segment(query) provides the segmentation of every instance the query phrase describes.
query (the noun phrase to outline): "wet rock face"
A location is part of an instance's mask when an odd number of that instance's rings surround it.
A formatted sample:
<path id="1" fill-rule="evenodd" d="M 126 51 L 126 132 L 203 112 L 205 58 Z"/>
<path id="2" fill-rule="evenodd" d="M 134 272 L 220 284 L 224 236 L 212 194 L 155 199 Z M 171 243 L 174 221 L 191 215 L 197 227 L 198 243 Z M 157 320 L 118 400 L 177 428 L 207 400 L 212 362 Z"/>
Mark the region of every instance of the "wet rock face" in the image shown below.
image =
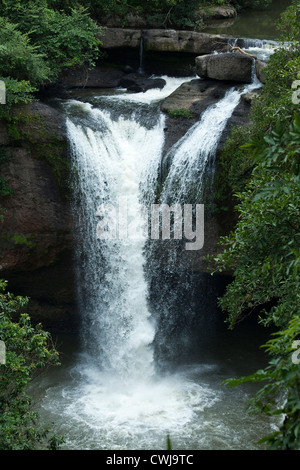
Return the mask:
<path id="1" fill-rule="evenodd" d="M 51 168 L 47 162 L 39 160 L 31 156 L 26 149 L 19 148 L 13 151 L 10 162 L 5 170 L 7 184 L 13 191 L 13 195 L 4 199 L 2 205 L 6 211 L 1 226 L 1 241 L 2 248 L 0 258 L 0 271 L 30 270 L 38 268 L 54 261 L 56 257 L 68 242 L 67 237 L 70 230 L 69 209 L 66 201 L 63 201 L 55 180 L 51 175 Z"/>
<path id="2" fill-rule="evenodd" d="M 233 53 L 227 52 L 229 53 L 211 54 L 200 56 L 195 58 L 196 72 L 199 77 L 206 79 L 208 78 L 223 81 L 231 81 L 245 83 L 251 83 L 252 79 L 252 60 L 249 56 L 242 54 L 233 52 Z"/>
<path id="3" fill-rule="evenodd" d="M 28 296 L 32 298 L 27 310 L 29 314 L 35 304 L 33 312 L 37 319 L 51 309 L 51 321 L 63 322 L 64 312 L 68 311 L 74 299 L 72 275 L 70 268 L 72 255 L 72 227 L 69 201 L 66 187 L 62 187 L 61 179 L 66 177 L 61 172 L 66 171 L 67 151 L 67 143 L 63 116 L 51 107 L 41 103 L 34 103 L 14 110 L 14 128 L 3 121 L 0 126 L 1 151 L 8 156 L 6 164 L 0 167 L 1 176 L 5 178 L 7 186 L 13 190 L 12 195 L 1 198 L 0 205 L 3 211 L 3 218 L 0 222 L 0 277 L 9 280 L 8 288 L 17 294 Z M 63 279 L 63 296 L 60 288 L 53 288 L 53 282 L 57 283 Z M 55 297 L 48 294 L 53 290 L 57 291 Z"/>

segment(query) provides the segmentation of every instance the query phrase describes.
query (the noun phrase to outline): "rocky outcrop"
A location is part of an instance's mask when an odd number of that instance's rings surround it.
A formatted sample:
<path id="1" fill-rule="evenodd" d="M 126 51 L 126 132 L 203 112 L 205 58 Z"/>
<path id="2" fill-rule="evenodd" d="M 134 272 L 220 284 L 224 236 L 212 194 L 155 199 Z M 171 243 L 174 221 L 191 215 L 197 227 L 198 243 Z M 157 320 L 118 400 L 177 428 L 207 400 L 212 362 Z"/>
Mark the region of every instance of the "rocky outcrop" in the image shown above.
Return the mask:
<path id="1" fill-rule="evenodd" d="M 201 54 L 208 54 L 214 51 L 228 51 L 228 37 L 221 35 L 214 35 L 192 31 L 181 31 L 170 29 L 153 29 L 141 30 L 113 28 L 106 28 L 103 37 L 101 37 L 102 47 L 105 50 L 124 48 L 130 48 L 139 49 L 141 40 L 143 37 L 143 47 L 145 51 L 174 52 Z"/>
<path id="2" fill-rule="evenodd" d="M 220 35 L 210 35 L 206 33 L 202 33 L 193 31 L 158 30 L 157 30 L 148 30 L 143 33 L 144 45 L 145 50 L 168 52 L 181 52 L 199 54 L 207 54 L 216 51 L 223 51 L 228 49 L 228 38 Z"/>
<path id="3" fill-rule="evenodd" d="M 3 219 L 0 224 L 0 277 L 9 280 L 9 289 L 20 295 L 25 295 L 31 298 L 27 311 L 33 314 L 33 320 L 44 318 L 47 324 L 49 320 L 46 311 L 50 314 L 51 324 L 61 325 L 74 309 L 74 295 L 71 265 L 72 261 L 72 231 L 67 187 L 66 182 L 68 173 L 67 148 L 64 119 L 60 113 L 49 106 L 41 103 L 33 103 L 13 110 L 10 122 L 1 122 L 1 153 L 7 156 L 7 162 L 1 165 L 0 171 L 8 186 L 13 191 L 12 195 L 1 198 L 0 205 L 4 211 Z"/>
<path id="4" fill-rule="evenodd" d="M 166 85 L 166 81 L 161 78 L 150 78 L 142 77 L 135 73 L 133 74 L 129 74 L 124 78 L 119 81 L 119 86 L 125 88 L 130 92 L 146 92 L 146 91 L 154 88 L 158 89 L 162 89 Z"/>
<path id="5" fill-rule="evenodd" d="M 178 141 L 196 121 L 200 119 L 202 114 L 208 107 L 224 97 L 226 91 L 230 88 L 231 84 L 223 83 L 216 80 L 208 80 L 194 79 L 184 83 L 164 100 L 161 105 L 161 110 L 167 114 L 164 154 Z M 173 117 L 176 112 L 181 110 L 190 112 L 189 117 L 183 118 L 179 118 Z M 168 170 L 169 163 L 164 157 L 162 164 L 162 178 L 164 178 Z"/>
<path id="6" fill-rule="evenodd" d="M 258 59 L 257 61 L 256 59 L 256 74 L 259 80 L 264 84 L 266 83 L 266 79 L 265 70 L 267 66 L 267 62 L 263 61 Z"/>
<path id="7" fill-rule="evenodd" d="M 126 71 L 120 67 L 115 67 L 102 63 L 94 67 L 93 69 L 87 70 L 83 67 L 70 69 L 63 72 L 60 76 L 58 81 L 55 85 L 56 89 L 55 94 L 60 90 L 69 90 L 75 88 L 114 88 L 118 86 L 121 79 L 126 75 Z M 53 90 L 49 91 L 53 94 Z"/>
<path id="8" fill-rule="evenodd" d="M 228 84 L 220 82 L 216 80 L 206 80 L 194 79 L 183 83 L 183 84 L 179 87 L 162 102 L 161 107 L 161 111 L 169 113 L 178 109 L 185 109 L 190 111 L 197 115 L 198 119 L 207 107 L 223 97 L 229 86 Z"/>
<path id="9" fill-rule="evenodd" d="M 164 181 L 168 173 L 170 167 L 172 156 L 168 151 L 201 117 L 207 108 L 222 99 L 227 91 L 235 84 L 232 82 L 223 82 L 218 80 L 206 79 L 194 79 L 183 84 L 168 97 L 164 101 L 161 106 L 162 111 L 166 112 L 165 135 L 165 145 L 161 165 L 161 181 Z M 181 260 L 185 266 L 189 266 L 192 270 L 202 272 L 209 272 L 209 266 L 205 258 L 207 254 L 215 256 L 222 250 L 219 244 L 220 237 L 229 233 L 233 228 L 236 221 L 233 209 L 232 201 L 228 197 L 228 201 L 213 201 L 217 210 L 210 213 L 210 209 L 206 209 L 205 232 L 206 236 L 204 246 L 200 254 L 190 252 L 185 254 L 185 260 Z M 247 126 L 249 122 L 249 115 L 253 100 L 257 97 L 259 90 L 243 95 L 238 105 L 232 114 L 220 138 L 216 152 L 217 156 L 216 161 L 218 163 L 218 155 L 225 143 L 230 133 L 232 127 Z M 193 117 L 189 118 L 174 118 L 172 112 L 178 109 L 182 109 L 190 112 Z M 215 176 L 217 176 L 219 169 L 217 163 Z M 226 210 L 220 209 L 221 204 Z"/>
<path id="10" fill-rule="evenodd" d="M 243 54 L 232 52 L 234 53 L 226 52 L 228 53 L 212 54 L 196 57 L 195 61 L 196 65 L 196 72 L 198 76 L 205 79 L 207 78 L 224 81 L 230 81 L 246 83 L 251 83 L 252 79 L 252 65 L 253 61 L 251 57 Z"/>

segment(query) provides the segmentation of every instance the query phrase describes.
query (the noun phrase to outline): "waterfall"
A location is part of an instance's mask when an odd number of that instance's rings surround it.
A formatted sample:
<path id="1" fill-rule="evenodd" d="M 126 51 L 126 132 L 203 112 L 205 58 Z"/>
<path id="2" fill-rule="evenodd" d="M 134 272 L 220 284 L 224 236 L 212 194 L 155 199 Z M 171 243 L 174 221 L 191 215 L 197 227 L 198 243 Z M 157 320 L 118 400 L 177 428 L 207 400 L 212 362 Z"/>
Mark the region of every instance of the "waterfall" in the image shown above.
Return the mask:
<path id="1" fill-rule="evenodd" d="M 278 46 L 278 42 L 273 40 L 269 40 L 252 38 L 230 38 L 228 43 L 234 46 L 242 47 L 246 49 L 251 48 L 258 48 L 262 49 L 273 48 Z"/>
<path id="2" fill-rule="evenodd" d="M 139 59 L 139 65 L 138 72 L 139 74 L 143 74 L 144 72 L 143 64 L 144 54 L 144 44 L 143 35 L 141 32 L 140 42 Z"/>
<path id="3" fill-rule="evenodd" d="M 155 334 L 147 303 L 147 286 L 144 274 L 145 215 L 142 209 L 154 200 L 154 193 L 164 140 L 164 115 L 159 113 L 158 97 L 162 98 L 182 83 L 183 79 L 170 79 L 165 90 L 151 90 L 143 94 L 131 94 L 117 96 L 103 97 L 100 110 L 97 100 L 95 105 L 72 100 L 66 103 L 68 137 L 70 144 L 73 168 L 76 175 L 73 184 L 73 209 L 76 241 L 75 262 L 77 273 L 78 303 L 82 319 L 82 341 L 91 361 L 102 371 L 107 371 L 126 383 L 152 377 L 154 371 L 151 345 Z M 104 226 L 108 216 L 112 217 L 114 236 L 109 236 Z M 137 99 L 141 100 L 139 108 L 135 107 Z"/>
<path id="4" fill-rule="evenodd" d="M 86 449 L 163 449 L 167 433 L 185 448 L 201 445 L 207 448 L 207 437 L 219 443 L 218 433 L 229 433 L 218 406 L 224 392 L 220 391 L 217 365 L 203 363 L 164 372 L 160 366 L 160 360 L 184 354 L 184 341 L 190 341 L 188 319 L 194 319 L 196 298 L 200 296 L 189 273 L 182 278 L 182 266 L 177 263 L 176 252 L 184 249 L 184 239 L 152 240 L 145 228 L 145 210 L 155 202 L 170 204 L 174 203 L 195 205 L 202 202 L 204 175 L 213 171 L 216 146 L 226 125 L 242 94 L 258 86 L 257 82 L 243 88 L 231 89 L 219 103 L 208 108 L 201 118 L 169 152 L 170 169 L 158 198 L 159 175 L 164 145 L 165 117 L 160 111 L 160 101 L 174 91 L 186 79 L 172 79 L 165 76 L 167 84 L 163 90 L 150 90 L 145 93 L 95 96 L 87 102 L 72 100 L 64 102 L 73 168 L 73 196 L 72 201 L 74 218 L 75 258 L 79 309 L 81 316 L 81 351 L 66 380 L 47 390 L 47 406 L 61 424 L 62 433 L 70 435 L 68 447 Z M 211 380 L 202 380 L 206 373 L 210 374 Z"/>
<path id="5" fill-rule="evenodd" d="M 117 112 L 113 113 L 112 109 L 101 109 L 90 104 L 72 101 L 67 105 L 73 109 L 73 118 L 68 118 L 67 125 L 76 176 L 74 187 L 74 210 L 77 242 L 76 259 L 78 286 L 78 300 L 83 319 L 82 332 L 85 349 L 100 369 L 114 374 L 126 382 L 153 377 L 154 372 L 152 343 L 155 337 L 155 326 L 148 303 L 148 288 L 149 276 L 145 279 L 145 265 L 152 266 L 152 275 L 157 275 L 155 264 L 158 256 L 154 254 L 157 247 L 154 240 L 149 240 L 149 227 L 144 226 L 149 214 L 145 213 L 155 201 L 155 192 L 164 141 L 164 116 L 159 110 L 159 103 L 149 106 L 151 99 L 145 108 L 141 107 L 138 115 L 134 105 L 120 112 L 120 99 L 116 96 L 107 101 Z M 216 148 L 227 122 L 238 103 L 242 93 L 259 86 L 255 81 L 244 90 L 231 88 L 218 103 L 208 108 L 199 121 L 169 151 L 170 169 L 161 191 L 159 203 L 171 206 L 176 203 L 182 206 L 188 203 L 191 207 L 203 201 L 203 187 L 204 175 L 213 171 Z M 179 244 L 170 239 L 163 247 L 167 254 L 167 270 L 171 274 L 178 264 L 179 257 L 186 257 L 181 238 Z M 162 299 L 162 310 L 166 310 L 169 299 Z M 173 322 L 171 311 L 168 311 L 169 322 Z M 159 240 L 159 251 L 165 241 Z"/>
<path id="6" fill-rule="evenodd" d="M 172 162 L 166 179 L 164 183 L 162 193 L 160 197 L 161 202 L 165 202 L 170 201 L 184 203 L 194 203 L 199 200 L 202 194 L 203 179 L 205 171 L 209 168 L 213 170 L 216 149 L 220 138 L 233 111 L 239 103 L 241 92 L 233 88 L 226 93 L 225 97 L 216 104 L 208 108 L 204 113 L 200 122 L 196 123 L 169 151 L 166 160 Z"/>
<path id="7" fill-rule="evenodd" d="M 181 240 L 173 240 L 163 241 L 151 241 L 147 255 L 148 281 L 153 286 L 156 293 L 153 310 L 158 325 L 156 337 L 156 360 L 162 370 L 169 367 L 174 360 L 181 360 L 189 346 L 188 341 L 195 320 L 195 298 L 200 296 L 199 288 L 195 284 L 194 277 L 192 272 L 195 261 L 199 264 L 200 251 L 187 251 L 185 243 Z M 242 94 L 261 87 L 261 83 L 257 79 L 253 65 L 252 83 L 242 88 L 231 88 L 220 101 L 210 107 L 204 112 L 200 121 L 196 122 L 180 140 L 170 149 L 165 157 L 169 167 L 168 173 L 161 190 L 159 203 L 163 204 L 184 206 L 186 204 L 193 206 L 194 228 L 197 221 L 196 205 L 204 204 L 205 211 L 204 226 L 204 240 L 209 237 L 209 232 L 206 228 L 206 223 L 210 216 L 209 211 L 206 207 L 206 202 L 210 201 L 215 165 L 216 150 L 220 139 L 228 121 L 240 101 Z M 207 316 L 205 299 L 203 301 L 203 310 L 201 314 L 204 328 L 208 329 L 213 320 Z M 184 308 L 178 308 L 182 303 L 184 297 Z M 203 275 L 200 284 L 205 285 Z M 160 278 L 164 279 L 162 287 Z"/>
<path id="8" fill-rule="evenodd" d="M 80 308 L 84 313 L 84 341 L 94 360 L 100 361 L 103 368 L 119 375 L 124 379 L 135 380 L 152 375 L 152 355 L 149 346 L 153 342 L 154 328 L 150 321 L 146 298 L 147 288 L 143 272 L 143 237 L 134 232 L 134 239 L 130 238 L 127 232 L 109 239 L 97 239 L 96 226 L 101 223 L 100 208 L 118 210 L 119 232 L 121 228 L 121 222 L 128 218 L 134 219 L 134 230 L 143 224 L 142 216 L 139 212 L 142 195 L 140 189 L 141 181 L 144 189 L 149 186 L 150 193 L 157 172 L 164 136 L 163 132 L 164 122 L 163 115 L 148 129 L 137 122 L 134 115 L 126 119 L 121 116 L 116 120 L 112 120 L 110 114 L 86 104 L 76 103 L 99 130 L 93 130 L 74 123 L 69 119 L 67 123 L 70 143 L 72 147 L 73 162 L 77 175 L 77 182 L 74 193 L 74 210 L 77 220 L 76 229 L 78 245 L 76 253 L 76 260 Z"/>

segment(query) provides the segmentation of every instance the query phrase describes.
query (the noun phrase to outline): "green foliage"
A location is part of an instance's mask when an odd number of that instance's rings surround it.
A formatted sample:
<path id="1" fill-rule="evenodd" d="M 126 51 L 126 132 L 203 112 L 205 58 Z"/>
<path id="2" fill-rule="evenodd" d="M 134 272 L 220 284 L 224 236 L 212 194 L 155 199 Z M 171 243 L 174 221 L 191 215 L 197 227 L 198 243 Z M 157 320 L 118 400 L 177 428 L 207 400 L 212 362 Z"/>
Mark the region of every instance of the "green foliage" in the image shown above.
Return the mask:
<path id="1" fill-rule="evenodd" d="M 32 101 L 33 93 L 37 91 L 37 88 L 31 85 L 29 81 L 23 80 L 19 80 L 13 79 L 9 77 L 0 76 L 0 80 L 4 80 L 6 87 L 6 99 L 7 107 L 9 108 L 13 105 L 19 103 L 23 104 L 27 104 Z M 0 110 L 3 108 L 3 113 L 4 109 L 4 105 Z"/>
<path id="2" fill-rule="evenodd" d="M 11 23 L 5 18 L 0 18 L 0 75 L 10 77 L 12 77 L 17 80 L 24 80 L 30 82 L 34 85 L 40 84 L 46 79 L 50 72 L 50 71 L 46 64 L 42 55 L 37 52 L 38 48 L 32 45 L 27 34 L 23 34 L 17 29 L 17 25 Z"/>
<path id="3" fill-rule="evenodd" d="M 31 409 L 31 402 L 26 393 L 27 386 L 39 369 L 52 365 L 58 365 L 58 353 L 50 342 L 50 335 L 42 329 L 41 324 L 33 327 L 28 315 L 20 312 L 28 303 L 28 298 L 13 295 L 6 291 L 6 282 L 0 280 L 0 339 L 4 342 L 6 349 L 6 357 L 5 364 L 0 364 L 0 450 L 32 450 L 45 443 L 51 449 L 57 449 L 62 440 L 54 436 L 49 436 L 49 429 L 42 427 L 39 423 L 39 415 Z M 17 316 L 18 322 L 12 319 Z"/>
<path id="4" fill-rule="evenodd" d="M 292 86 L 293 81 L 297 78 L 297 74 L 300 69 L 300 46 L 294 47 L 281 48 L 272 55 L 265 70 L 266 76 L 266 83 L 262 90 L 253 107 L 252 117 L 253 127 L 253 133 L 268 132 L 276 123 L 277 119 L 289 123 L 293 116 L 294 111 L 297 109 L 292 100 L 293 91 Z"/>
<path id="5" fill-rule="evenodd" d="M 259 8 L 264 9 L 271 5 L 272 1 L 273 0 L 231 0 L 230 3 L 238 10 L 240 10 L 246 8 Z"/>
<path id="6" fill-rule="evenodd" d="M 96 36 L 101 33 L 101 29 L 92 21 L 88 13 L 84 8 L 79 6 L 70 10 L 69 14 L 51 9 L 47 7 L 47 2 L 29 2 L 29 4 L 7 0 L 4 7 L 0 8 L 0 12 L 11 21 L 17 24 L 18 29 L 24 35 L 30 39 L 31 43 L 38 47 L 39 53 L 44 57 L 45 63 L 48 68 L 46 75 L 47 79 L 51 80 L 56 79 L 59 72 L 65 67 L 85 64 L 92 66 L 96 57 L 99 53 L 98 47 L 100 42 Z"/>
<path id="7" fill-rule="evenodd" d="M 101 22 L 102 18 L 109 14 L 118 16 L 122 19 L 125 26 L 128 14 L 139 14 L 152 21 L 155 21 L 157 27 L 168 27 L 172 25 L 178 27 L 187 27 L 194 28 L 197 22 L 197 17 L 195 13 L 199 6 L 202 2 L 198 0 L 150 0 L 146 2 L 139 0 L 94 0 L 96 1 L 85 0 L 83 3 L 89 10 L 94 18 Z"/>
<path id="8" fill-rule="evenodd" d="M 37 48 L 31 45 L 28 36 L 18 31 L 17 26 L 11 23 L 4 18 L 0 17 L 0 79 L 5 82 L 6 90 L 6 99 L 7 107 L 3 106 L 0 107 L 0 117 L 2 117 L 7 109 L 12 105 L 19 102 L 26 103 L 32 99 L 32 93 L 36 91 L 36 85 L 41 84 L 47 77 L 48 70 L 42 55 L 37 52 Z"/>
<path id="9" fill-rule="evenodd" d="M 194 117 L 194 114 L 192 113 L 187 109 L 182 108 L 178 108 L 178 109 L 168 111 L 169 116 L 175 119 L 182 118 L 186 118 L 190 119 Z"/>
<path id="10" fill-rule="evenodd" d="M 292 315 L 297 315 L 299 307 L 299 241 L 300 173 L 300 118 L 297 114 L 288 129 L 278 122 L 275 130 L 269 135 L 257 140 L 253 140 L 243 148 L 252 152 L 252 157 L 257 163 L 251 179 L 244 192 L 237 195 L 240 201 L 238 206 L 239 220 L 233 233 L 221 240 L 226 247 L 225 251 L 215 259 L 219 270 L 230 268 L 234 273 L 234 280 L 228 287 L 224 296 L 220 301 L 221 307 L 229 313 L 229 322 L 231 327 L 254 309 L 271 301 L 276 302 L 268 313 L 264 312 L 266 324 L 273 323 L 279 326 L 285 325 Z"/>
<path id="11" fill-rule="evenodd" d="M 244 136 L 242 127 L 233 131 L 222 156 L 223 172 L 228 174 L 233 194 L 239 186 L 237 211 L 239 219 L 233 232 L 221 240 L 225 250 L 215 258 L 217 271 L 232 270 L 234 276 L 233 281 L 227 287 L 225 294 L 219 301 L 221 308 L 228 313 L 228 321 L 231 328 L 254 311 L 259 313 L 259 321 L 263 324 L 276 326 L 280 329 L 265 347 L 270 356 L 269 364 L 264 370 L 260 370 L 250 376 L 226 381 L 227 385 L 238 385 L 248 382 L 266 382 L 249 404 L 249 411 L 282 418 L 278 430 L 260 441 L 271 449 L 300 449 L 300 443 L 300 406 L 299 395 L 300 377 L 299 362 L 292 361 L 292 351 L 294 339 L 300 336 L 299 248 L 300 224 L 300 118 L 292 98 L 293 91 L 292 84 L 298 77 L 300 67 L 299 56 L 299 1 L 294 1 L 282 17 L 281 27 L 290 43 L 289 47 L 281 48 L 271 57 L 266 73 L 267 81 L 253 108 L 250 124 Z"/>
<path id="12" fill-rule="evenodd" d="M 8 186 L 7 185 L 6 180 L 4 176 L 0 175 L 0 198 L 3 197 L 9 196 L 13 194 L 13 190 Z M 0 171 L 2 167 L 8 163 L 9 159 L 6 152 L 3 148 L 0 147 Z M 1 216 L 0 219 L 1 221 Z"/>
<path id="13" fill-rule="evenodd" d="M 81 65 L 92 67 L 99 56 L 99 50 L 101 30 L 82 6 L 78 5 L 65 11 L 60 11 L 49 8 L 47 0 L 24 2 L 9 0 L 1 0 L 0 5 L 0 77 L 6 83 L 7 93 L 7 111 L 13 103 L 26 103 L 32 100 L 33 93 L 43 85 L 55 82 L 61 72 L 66 68 Z M 4 105 L 1 110 L 3 115 Z"/>
<path id="14" fill-rule="evenodd" d="M 51 8 L 63 10 L 67 12 L 81 4 L 87 8 L 93 18 L 101 24 L 105 23 L 105 18 L 110 15 L 117 16 L 122 20 L 123 27 L 127 25 L 127 18 L 129 14 L 140 15 L 144 17 L 156 25 L 156 27 L 171 27 L 193 29 L 203 28 L 203 23 L 200 16 L 196 13 L 200 9 L 210 9 L 211 7 L 226 6 L 230 5 L 240 9 L 247 7 L 267 7 L 273 0 L 201 0 L 147 0 L 147 2 L 140 0 L 70 0 L 66 1 L 58 0 L 50 0 L 47 3 Z"/>
<path id="15" fill-rule="evenodd" d="M 298 354 L 299 354 L 300 322 L 299 316 L 294 316 L 289 322 L 287 328 L 272 335 L 274 339 L 270 339 L 262 348 L 265 348 L 270 357 L 268 366 L 264 370 L 259 370 L 252 375 L 236 379 L 229 379 L 224 383 L 229 386 L 237 386 L 249 382 L 266 383 L 249 402 L 248 407 L 249 412 L 253 414 L 261 413 L 280 419 L 277 430 L 259 441 L 260 444 L 266 444 L 270 450 L 300 450 L 300 403 L 299 399 L 300 389 L 300 368 Z"/>
<path id="16" fill-rule="evenodd" d="M 221 152 L 219 161 L 220 171 L 216 178 L 216 183 L 224 187 L 219 199 L 224 198 L 226 193 L 230 192 L 234 194 L 243 190 L 249 179 L 255 164 L 250 154 L 246 153 L 241 149 L 242 145 L 247 143 L 250 138 L 259 139 L 261 135 L 269 133 L 275 127 L 278 120 L 288 127 L 298 106 L 292 102 L 293 89 L 292 84 L 297 78 L 300 68 L 300 23 L 297 19 L 297 0 L 284 12 L 277 26 L 283 33 L 282 41 L 285 45 L 277 50 L 271 57 L 265 70 L 266 78 L 266 83 L 257 95 L 252 105 L 250 116 L 250 122 L 248 127 L 243 126 L 233 129 Z M 285 44 L 287 40 L 291 41 L 289 47 Z"/>

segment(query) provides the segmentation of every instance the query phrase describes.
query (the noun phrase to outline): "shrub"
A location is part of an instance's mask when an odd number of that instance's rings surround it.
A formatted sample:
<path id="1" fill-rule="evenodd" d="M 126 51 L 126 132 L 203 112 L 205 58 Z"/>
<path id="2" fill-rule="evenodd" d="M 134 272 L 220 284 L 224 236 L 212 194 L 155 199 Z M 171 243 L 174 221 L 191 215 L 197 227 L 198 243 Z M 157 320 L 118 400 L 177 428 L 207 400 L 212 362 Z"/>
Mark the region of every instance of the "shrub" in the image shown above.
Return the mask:
<path id="1" fill-rule="evenodd" d="M 50 434 L 50 430 L 39 423 L 39 415 L 31 409 L 31 401 L 26 392 L 26 388 L 39 369 L 43 368 L 49 365 L 58 365 L 58 354 L 51 342 L 50 334 L 42 330 L 42 325 L 33 326 L 28 315 L 19 311 L 28 304 L 28 298 L 13 295 L 6 291 L 7 283 L 0 280 L 0 339 L 5 344 L 6 354 L 5 361 L 0 366 L 0 450 L 33 450 L 46 443 L 49 449 L 57 449 L 62 439 Z"/>

